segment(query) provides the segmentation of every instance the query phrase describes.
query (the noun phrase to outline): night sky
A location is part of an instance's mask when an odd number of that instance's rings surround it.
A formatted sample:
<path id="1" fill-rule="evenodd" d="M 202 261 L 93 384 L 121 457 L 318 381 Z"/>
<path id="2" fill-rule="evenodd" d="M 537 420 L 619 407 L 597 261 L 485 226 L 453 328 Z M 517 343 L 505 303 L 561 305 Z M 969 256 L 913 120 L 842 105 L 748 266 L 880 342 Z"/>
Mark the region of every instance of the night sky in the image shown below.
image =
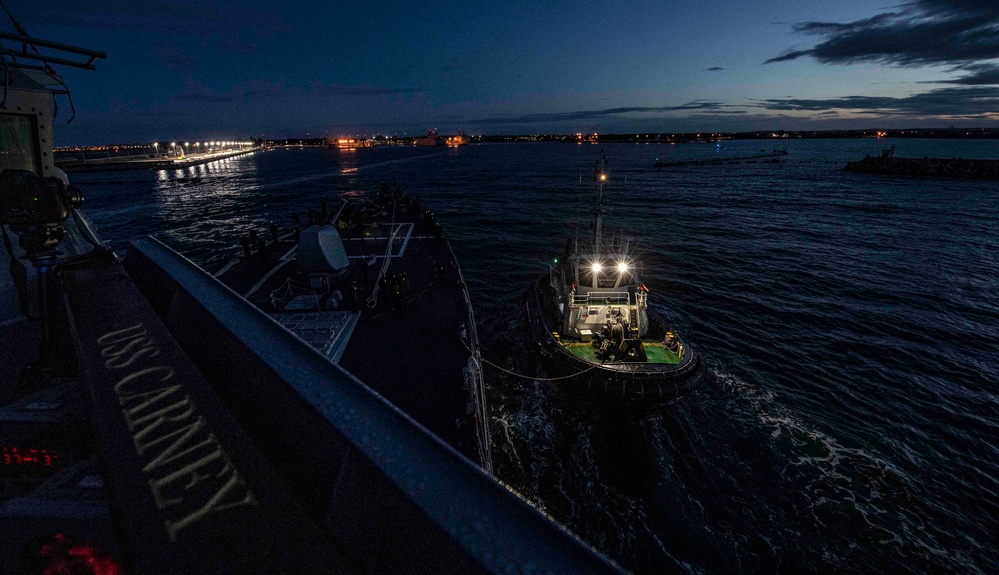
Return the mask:
<path id="1" fill-rule="evenodd" d="M 255 0 L 109 0 L 96 2 L 28 0 L 2 0 L 31 36 L 107 52 L 96 72 L 59 68 L 71 89 L 78 116 L 68 126 L 69 105 L 62 99 L 56 125 L 57 145 L 258 137 L 425 133 L 428 128 L 482 134 L 776 130 L 999 125 L 999 0 L 921 0 L 901 4 L 850 0 L 817 3 L 779 0 L 602 1 L 314 2 Z M 14 32 L 5 15 L 2 30 Z"/>

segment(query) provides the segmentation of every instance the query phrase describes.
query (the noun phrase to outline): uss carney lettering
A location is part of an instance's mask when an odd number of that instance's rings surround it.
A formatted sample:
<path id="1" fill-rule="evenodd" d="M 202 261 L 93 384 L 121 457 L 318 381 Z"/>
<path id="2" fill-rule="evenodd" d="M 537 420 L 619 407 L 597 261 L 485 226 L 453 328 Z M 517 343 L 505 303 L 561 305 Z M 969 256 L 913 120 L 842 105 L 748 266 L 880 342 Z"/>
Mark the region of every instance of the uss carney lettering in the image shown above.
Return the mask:
<path id="1" fill-rule="evenodd" d="M 135 447 L 145 464 L 142 469 L 147 475 L 150 489 L 158 507 L 166 516 L 164 523 L 171 540 L 176 541 L 179 532 L 210 514 L 240 506 L 257 504 L 254 496 L 211 431 L 182 384 L 175 381 L 173 368 L 167 365 L 148 365 L 148 360 L 161 355 L 161 350 L 141 323 L 129 327 L 109 332 L 96 339 L 107 369 L 124 371 L 114 388 L 130 430 Z M 125 369 L 137 367 L 132 372 Z"/>

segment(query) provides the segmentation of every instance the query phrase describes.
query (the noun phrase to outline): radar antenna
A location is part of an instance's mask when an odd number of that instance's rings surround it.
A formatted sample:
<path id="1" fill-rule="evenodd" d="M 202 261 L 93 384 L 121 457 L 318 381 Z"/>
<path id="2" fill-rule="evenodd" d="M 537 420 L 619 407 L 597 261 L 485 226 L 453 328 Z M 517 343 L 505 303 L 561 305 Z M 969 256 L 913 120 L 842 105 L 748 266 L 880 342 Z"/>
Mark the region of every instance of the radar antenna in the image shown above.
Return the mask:
<path id="1" fill-rule="evenodd" d="M 0 43 L 0 68 L 4 75 L 3 97 L 0 101 L 0 109 L 7 101 L 8 87 L 12 85 L 12 74 L 17 71 L 52 92 L 54 105 L 54 117 L 58 112 L 58 106 L 54 95 L 66 94 L 72 113 L 67 123 L 71 123 L 75 116 L 75 110 L 70 91 L 60 75 L 49 64 L 54 64 L 90 70 L 96 70 L 94 63 L 97 58 L 106 59 L 106 53 L 98 51 L 31 37 L 24 28 L 13 16 L 4 3 L 0 0 L 0 4 L 10 19 L 17 33 L 0 31 L 0 40 L 18 43 L 19 47 L 10 48 L 4 43 Z M 40 62 L 40 65 L 27 65 L 17 59 Z M 39 48 L 45 48 L 48 53 L 44 55 Z M 50 55 L 53 50 L 57 55 Z"/>

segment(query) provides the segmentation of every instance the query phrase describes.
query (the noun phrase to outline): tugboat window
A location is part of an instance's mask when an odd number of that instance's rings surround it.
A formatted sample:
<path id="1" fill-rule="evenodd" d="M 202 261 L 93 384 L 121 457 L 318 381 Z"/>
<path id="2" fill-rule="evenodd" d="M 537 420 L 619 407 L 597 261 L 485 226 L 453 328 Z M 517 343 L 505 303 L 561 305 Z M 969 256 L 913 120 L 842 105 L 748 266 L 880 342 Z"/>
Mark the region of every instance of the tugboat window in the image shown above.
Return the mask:
<path id="1" fill-rule="evenodd" d="M 35 144 L 37 140 L 35 122 L 32 116 L 20 114 L 0 114 L 0 171 L 8 168 L 26 170 L 39 173 L 38 167 L 39 154 Z"/>

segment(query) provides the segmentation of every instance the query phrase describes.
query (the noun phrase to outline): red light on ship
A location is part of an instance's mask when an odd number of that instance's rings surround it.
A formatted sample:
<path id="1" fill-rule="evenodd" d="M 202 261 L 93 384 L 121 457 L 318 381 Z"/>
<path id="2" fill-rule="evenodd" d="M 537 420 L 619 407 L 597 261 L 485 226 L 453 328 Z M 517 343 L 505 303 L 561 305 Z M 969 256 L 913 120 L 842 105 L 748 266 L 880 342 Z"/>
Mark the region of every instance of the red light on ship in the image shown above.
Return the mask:
<path id="1" fill-rule="evenodd" d="M 62 534 L 56 534 L 29 545 L 24 556 L 24 573 L 34 575 L 64 574 L 106 575 L 118 575 L 124 572 L 119 563 L 99 548 L 88 543 L 76 541 Z"/>

